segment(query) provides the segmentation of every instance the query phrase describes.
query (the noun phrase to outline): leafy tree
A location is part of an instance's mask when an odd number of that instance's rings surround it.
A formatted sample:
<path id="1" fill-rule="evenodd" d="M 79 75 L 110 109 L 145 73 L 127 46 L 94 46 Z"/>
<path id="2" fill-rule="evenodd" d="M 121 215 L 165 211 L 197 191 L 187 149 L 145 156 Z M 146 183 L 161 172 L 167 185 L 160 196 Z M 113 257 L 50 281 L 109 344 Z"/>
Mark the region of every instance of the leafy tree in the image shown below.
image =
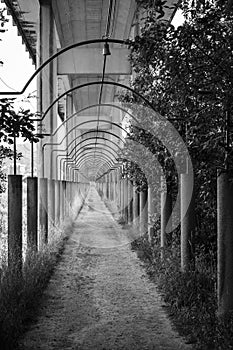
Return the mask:
<path id="1" fill-rule="evenodd" d="M 141 0 L 137 3 L 147 11 L 140 29 L 140 34 L 130 43 L 131 51 L 130 60 L 136 74 L 132 84 L 133 88 L 147 98 L 158 112 L 172 122 L 185 141 L 192 159 L 195 174 L 196 192 L 197 242 L 200 251 L 208 252 L 216 240 L 216 168 L 225 169 L 231 168 L 233 164 L 232 151 L 232 135 L 230 127 L 233 104 L 232 94 L 233 72 L 233 15 L 226 10 L 226 1 L 182 1 L 180 5 L 186 21 L 176 29 L 169 23 L 158 17 L 158 9 L 153 6 L 155 2 Z M 165 161 L 163 165 L 167 170 L 172 162 L 169 155 L 155 140 L 154 145 L 154 152 L 163 157 Z M 131 138 L 146 145 L 148 141 L 146 135 L 131 128 Z M 121 100 L 135 102 L 137 99 L 127 93 Z M 146 119 L 143 115 L 141 120 L 145 123 Z M 135 169 L 132 169 L 131 174 L 135 175 Z"/>
<path id="2" fill-rule="evenodd" d="M 17 148 L 16 141 L 18 137 L 23 137 L 25 141 L 27 140 L 31 142 L 38 142 L 41 136 L 35 135 L 35 128 L 33 122 L 33 118 L 37 115 L 29 111 L 31 110 L 23 110 L 21 107 L 18 112 L 14 108 L 14 99 L 0 99 L 0 111 L 1 115 L 0 122 L 0 141 L 4 143 L 9 145 L 13 145 L 13 153 L 8 146 L 2 146 L 0 156 L 1 162 L 0 166 L 5 158 L 9 157 L 14 159 L 14 170 L 16 174 L 16 159 L 21 155 L 17 155 Z M 3 173 L 1 173 L 1 179 L 5 178 Z"/>
<path id="3" fill-rule="evenodd" d="M 0 33 L 3 33 L 7 30 L 4 28 L 5 24 L 9 21 L 6 17 L 5 14 L 6 9 L 4 8 L 2 9 L 0 9 Z M 0 61 L 0 64 L 3 64 L 3 61 Z M 2 40 L 0 37 L 0 41 Z"/>

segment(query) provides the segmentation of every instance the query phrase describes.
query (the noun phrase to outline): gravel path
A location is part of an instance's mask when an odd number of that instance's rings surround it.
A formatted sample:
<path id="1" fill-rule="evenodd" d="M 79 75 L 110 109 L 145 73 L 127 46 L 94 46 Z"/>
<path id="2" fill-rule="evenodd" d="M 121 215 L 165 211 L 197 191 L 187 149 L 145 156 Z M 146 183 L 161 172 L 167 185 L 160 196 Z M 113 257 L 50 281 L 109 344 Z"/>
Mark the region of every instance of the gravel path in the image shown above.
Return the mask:
<path id="1" fill-rule="evenodd" d="M 62 258 L 44 294 L 36 322 L 32 325 L 22 341 L 21 346 L 23 350 L 59 350 L 84 350 L 88 349 L 103 350 L 123 349 L 127 350 L 146 349 L 166 350 L 191 349 L 175 332 L 161 305 L 161 301 L 155 287 L 144 274 L 144 271 L 135 253 L 131 251 L 126 236 L 127 232 L 116 223 L 93 187 L 91 187 L 84 207 L 78 218 L 74 232 L 68 242 Z"/>

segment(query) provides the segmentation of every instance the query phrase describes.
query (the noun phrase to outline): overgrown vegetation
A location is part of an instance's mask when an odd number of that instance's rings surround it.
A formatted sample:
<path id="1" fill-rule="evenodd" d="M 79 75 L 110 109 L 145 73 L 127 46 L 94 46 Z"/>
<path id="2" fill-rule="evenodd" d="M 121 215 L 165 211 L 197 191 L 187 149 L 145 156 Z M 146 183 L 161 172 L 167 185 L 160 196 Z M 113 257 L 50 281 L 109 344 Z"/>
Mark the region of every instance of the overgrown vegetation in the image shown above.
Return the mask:
<path id="1" fill-rule="evenodd" d="M 50 243 L 38 252 L 28 251 L 23 267 L 22 276 L 17 276 L 9 271 L 6 264 L 2 265 L 0 272 L 0 339 L 1 349 L 6 350 L 16 350 L 18 341 L 30 321 L 35 318 L 35 314 L 38 306 L 38 301 L 44 290 L 63 251 L 65 243 L 73 226 L 71 224 L 66 227 L 64 231 L 54 231 Z"/>
<path id="2" fill-rule="evenodd" d="M 223 322 L 217 318 L 216 284 L 217 244 L 217 211 L 216 199 L 217 169 L 228 171 L 233 165 L 231 116 L 233 111 L 232 89 L 233 85 L 233 13 L 227 6 L 227 2 L 219 0 L 189 1 L 184 0 L 179 3 L 185 21 L 177 28 L 163 19 L 167 1 L 137 0 L 142 19 L 139 25 L 139 35 L 129 43 L 131 50 L 130 60 L 135 74 L 130 86 L 145 97 L 157 112 L 173 124 L 183 140 L 191 157 L 194 170 L 195 188 L 195 227 L 194 231 L 195 255 L 195 270 L 183 274 L 180 270 L 180 228 L 167 236 L 167 247 L 164 253 L 165 257 L 162 261 L 159 246 L 159 223 L 155 223 L 155 236 L 152 244 L 144 237 L 134 243 L 146 261 L 147 271 L 155 280 L 177 323 L 198 349 L 233 349 L 233 318 L 231 314 Z M 135 182 L 139 191 L 148 186 L 149 180 L 152 187 L 159 188 L 153 179 L 153 163 L 160 166 L 166 176 L 168 191 L 172 191 L 174 203 L 178 186 L 177 176 L 174 166 L 173 156 L 159 139 L 153 136 L 159 134 L 168 139 L 172 137 L 165 127 L 153 113 L 147 113 L 138 106 L 146 104 L 139 96 L 126 92 L 119 97 L 123 103 L 132 103 L 132 110 L 137 117 L 139 124 L 133 122 L 128 128 L 129 132 L 121 159 L 127 159 L 124 164 L 124 175 Z M 136 155 L 135 146 L 136 142 L 143 146 Z M 151 161 L 153 154 L 156 161 Z"/>
<path id="3" fill-rule="evenodd" d="M 176 243 L 164 251 L 164 257 L 161 261 L 161 252 L 156 242 L 152 243 L 148 241 L 148 236 L 145 235 L 132 243 L 132 249 L 136 251 L 143 262 L 150 279 L 155 282 L 166 304 L 167 310 L 177 329 L 180 333 L 186 337 L 188 343 L 191 343 L 195 349 L 204 350 L 224 350 L 233 348 L 233 315 L 229 314 L 227 318 L 221 320 L 217 316 L 216 279 L 215 273 L 211 265 L 202 266 L 194 271 L 184 273 L 180 271 L 180 251 Z"/>

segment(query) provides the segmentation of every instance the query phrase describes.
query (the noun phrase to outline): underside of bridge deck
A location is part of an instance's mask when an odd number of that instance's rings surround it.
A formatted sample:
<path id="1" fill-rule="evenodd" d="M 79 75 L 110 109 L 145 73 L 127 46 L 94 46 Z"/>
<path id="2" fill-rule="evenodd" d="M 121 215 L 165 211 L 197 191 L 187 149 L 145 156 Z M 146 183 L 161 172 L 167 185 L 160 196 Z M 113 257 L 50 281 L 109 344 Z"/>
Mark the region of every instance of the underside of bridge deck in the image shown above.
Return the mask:
<path id="1" fill-rule="evenodd" d="M 93 179 L 100 174 L 101 163 L 97 159 L 95 150 L 99 141 L 97 137 L 101 134 L 104 138 L 106 145 L 116 136 L 120 136 L 116 141 L 117 146 L 112 145 L 115 152 L 121 144 L 122 130 L 115 125 L 121 125 L 126 112 L 115 108 L 118 94 L 123 91 L 122 87 L 114 85 L 115 82 L 129 87 L 132 72 L 128 58 L 129 52 L 127 45 L 120 43 L 109 43 L 109 46 L 98 40 L 110 38 L 124 41 L 135 36 L 139 31 L 139 19 L 142 14 L 138 13 L 135 0 L 54 0 L 50 1 L 46 0 L 4 0 L 30 55 L 37 68 L 50 57 L 68 46 L 91 40 L 93 43 L 71 48 L 50 62 L 38 75 L 38 95 L 39 99 L 38 108 L 43 119 L 38 128 L 40 132 L 55 135 L 45 137 L 40 145 L 39 152 L 40 176 L 56 179 L 59 173 L 64 180 L 68 172 L 63 172 L 53 156 L 57 152 L 50 152 L 59 147 L 52 144 L 61 143 L 58 150 L 63 150 L 63 154 L 71 154 L 73 145 L 71 141 L 81 137 L 88 140 L 79 146 L 84 149 L 89 142 L 86 133 L 89 129 L 96 137 L 95 144 L 92 148 L 92 161 L 84 162 L 80 173 L 81 178 L 84 169 L 87 176 Z M 175 11 L 176 0 L 169 0 L 163 20 L 170 21 Z M 57 103 L 52 106 L 46 116 L 43 115 L 48 107 L 59 97 Z M 104 80 L 109 84 L 92 84 Z M 116 164 L 116 160 L 111 156 L 111 161 Z M 63 126 L 56 132 L 62 122 Z M 107 120 L 116 124 L 106 123 Z M 101 108 L 97 104 L 102 104 Z M 107 130 L 112 132 L 107 134 Z M 76 147 L 76 152 L 80 151 Z"/>

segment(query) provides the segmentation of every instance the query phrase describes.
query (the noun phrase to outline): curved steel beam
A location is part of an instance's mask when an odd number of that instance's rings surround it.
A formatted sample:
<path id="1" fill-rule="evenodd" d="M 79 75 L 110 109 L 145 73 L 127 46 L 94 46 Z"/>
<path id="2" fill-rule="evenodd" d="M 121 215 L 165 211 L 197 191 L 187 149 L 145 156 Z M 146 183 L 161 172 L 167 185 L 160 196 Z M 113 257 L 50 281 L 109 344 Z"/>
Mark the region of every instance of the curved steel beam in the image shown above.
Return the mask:
<path id="1" fill-rule="evenodd" d="M 114 158 L 116 158 L 117 152 L 115 152 L 115 154 L 109 150 L 104 148 L 105 147 L 99 147 L 95 149 L 99 150 L 97 151 L 102 150 L 102 152 L 100 153 L 104 154 L 106 153 L 101 153 L 104 151 L 105 152 L 106 152 L 112 156 Z M 60 161 L 60 166 L 61 168 L 61 163 L 63 159 L 68 159 L 75 162 L 76 164 L 79 159 L 79 154 L 77 158 L 75 154 L 75 159 L 71 159 L 69 156 L 69 158 L 65 157 L 61 158 Z M 83 152 L 86 152 L 82 150 L 81 150 L 80 149 L 81 155 L 83 155 L 88 154 Z M 86 150 L 86 151 L 90 151 L 88 153 L 90 153 L 94 151 L 92 150 Z M 92 143 L 93 145 L 95 144 L 93 143 Z"/>
<path id="2" fill-rule="evenodd" d="M 73 151 L 76 147 L 80 146 L 80 144 L 86 141 L 94 139 L 98 139 L 107 141 L 113 143 L 117 148 L 121 149 L 121 147 L 115 142 L 114 141 L 101 136 L 94 136 L 84 139 L 75 145 L 72 149 L 68 155 L 70 156 Z M 66 149 L 55 149 L 51 151 L 51 153 L 60 151 L 61 152 L 67 152 L 69 148 L 78 138 L 82 136 L 83 135 L 79 135 L 78 137 L 70 142 Z M 56 160 L 61 155 L 60 154 L 56 156 Z M 121 138 L 116 135 L 114 136 L 117 136 L 121 141 Z M 113 135 L 115 135 L 112 133 L 108 133 Z"/>
<path id="3" fill-rule="evenodd" d="M 44 67 L 46 67 L 50 62 L 64 53 L 76 47 L 78 47 L 95 43 L 101 43 L 105 42 L 112 43 L 118 43 L 122 45 L 128 45 L 128 41 L 124 40 L 116 39 L 105 38 L 107 39 L 96 39 L 88 40 L 72 44 L 63 48 L 55 53 L 55 54 L 51 56 L 39 67 L 38 68 L 29 79 L 21 91 L 9 92 L 0 92 L 0 95 L 18 95 L 23 94 L 32 81 Z"/>
<path id="4" fill-rule="evenodd" d="M 77 144 L 75 144 L 75 145 L 67 155 L 69 158 L 75 156 L 70 154 L 79 147 L 81 143 L 91 140 L 96 139 L 96 137 L 94 136 L 83 140 Z M 121 148 L 118 144 L 111 140 L 107 139 L 103 137 L 97 137 L 97 139 L 104 140 L 113 144 L 120 150 L 121 150 Z M 98 146 L 98 144 L 103 145 L 107 147 L 110 147 L 113 151 L 114 149 L 114 148 L 110 146 L 105 143 L 104 144 L 100 143 L 97 143 Z M 62 154 L 58 154 L 56 157 L 56 164 L 57 162 L 59 157 L 63 156 Z M 88 147 L 91 144 L 86 144 L 88 145 L 85 145 L 80 148 L 80 150 L 84 148 L 86 146 Z M 67 146 L 66 150 L 59 150 L 61 151 L 65 151 L 66 153 L 68 148 Z M 90 143 L 92 144 L 94 143 Z M 58 151 L 57 149 L 56 151 Z"/>
<path id="5" fill-rule="evenodd" d="M 65 172 L 64 165 L 69 162 L 70 163 L 74 163 L 77 167 L 81 168 L 80 167 L 77 162 L 77 161 L 72 160 L 65 158 L 61 159 L 63 160 L 63 172 Z M 99 151 L 97 151 L 98 158 L 105 158 L 107 160 L 112 160 L 112 158 L 111 157 L 106 155 Z M 84 157 L 87 155 L 93 153 L 89 151 L 90 152 L 86 152 L 86 153 L 81 155 L 79 159 L 79 161 Z M 112 155 L 113 157 L 115 156 L 113 155 Z M 82 160 L 85 161 L 85 160 L 86 159 Z M 93 157 L 92 155 L 91 157 Z"/>
<path id="6" fill-rule="evenodd" d="M 110 85 L 117 86 L 130 91 L 134 94 L 142 99 L 153 111 L 157 113 L 157 112 L 151 102 L 148 100 L 138 92 L 136 91 L 132 88 L 126 85 L 120 83 L 107 81 L 103 80 L 105 81 L 95 81 L 82 84 L 75 86 L 71 88 L 56 98 L 45 111 L 41 120 L 43 120 L 50 110 L 57 102 L 68 94 L 75 90 L 80 89 L 84 87 L 95 85 Z"/>
<path id="7" fill-rule="evenodd" d="M 80 123 L 71 129 L 69 131 L 63 138 L 60 143 L 44 143 L 42 146 L 42 153 L 45 147 L 45 146 L 52 145 L 61 145 L 63 142 L 67 137 L 70 133 L 78 127 L 82 125 L 87 124 L 91 122 L 93 122 L 93 120 L 90 120 Z M 128 135 L 130 134 L 121 126 L 111 121 L 110 121 L 99 119 L 99 122 L 102 122 L 110 124 L 115 126 L 123 131 Z M 93 128 L 92 131 L 94 131 Z"/>

